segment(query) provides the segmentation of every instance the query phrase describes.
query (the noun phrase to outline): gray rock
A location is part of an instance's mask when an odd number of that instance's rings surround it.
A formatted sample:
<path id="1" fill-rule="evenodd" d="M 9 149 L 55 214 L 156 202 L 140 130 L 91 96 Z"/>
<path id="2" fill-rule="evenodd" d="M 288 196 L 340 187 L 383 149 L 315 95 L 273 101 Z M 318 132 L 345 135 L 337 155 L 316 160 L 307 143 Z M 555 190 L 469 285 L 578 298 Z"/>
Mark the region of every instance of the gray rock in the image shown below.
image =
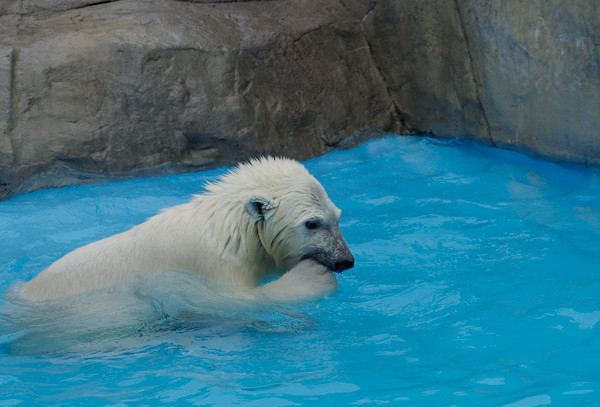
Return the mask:
<path id="1" fill-rule="evenodd" d="M 209 168 L 261 154 L 279 154 L 304 159 L 390 131 L 458 136 L 559 161 L 600 166 L 600 7 L 593 1 L 576 0 L 536 2 L 522 0 L 477 2 L 470 0 L 441 1 L 309 0 L 236 1 L 232 0 L 44 0 L 36 1 L 6 0 L 0 4 L 0 197 L 37 188 L 132 176 Z"/>
<path id="2" fill-rule="evenodd" d="M 402 1 L 374 2 L 367 0 L 344 0 L 347 7 L 360 21 L 396 105 L 410 128 L 443 136 L 459 136 L 557 161 L 569 161 L 590 165 L 600 165 L 600 9 L 598 3 L 583 0 L 536 2 L 522 0 L 477 2 L 470 0 L 443 1 L 439 0 L 407 2 Z"/>
<path id="3" fill-rule="evenodd" d="M 3 0 L 0 4 L 0 16 L 9 15 L 15 15 L 29 17 L 39 17 L 48 16 L 66 11 L 91 6 L 91 5 L 102 4 L 111 1 L 119 1 L 117 0 L 37 0 L 33 1 L 15 0 Z"/>
<path id="4" fill-rule="evenodd" d="M 585 164 L 600 165 L 600 47 L 600 5 L 593 1 L 575 0 L 555 2 L 530 2 L 526 0 L 474 2 L 461 0 L 459 4 L 472 55 L 474 72 L 482 102 L 496 145 L 560 161 L 572 161 Z"/>
<path id="5" fill-rule="evenodd" d="M 11 128 L 11 111 L 10 106 L 11 94 L 12 60 L 12 50 L 7 48 L 0 48 L 0 96 L 0 135 L 0 199 L 10 193 L 16 184 L 16 176 L 14 168 L 14 160 L 13 147 L 9 135 Z"/>
<path id="6" fill-rule="evenodd" d="M 478 89 L 474 81 L 469 53 L 460 18 L 453 2 L 444 0 L 409 2 L 399 1 L 377 2 L 364 13 L 360 23 L 371 46 L 374 58 L 382 73 L 394 102 L 410 128 L 418 132 L 427 132 L 442 136 L 456 136 L 476 139 L 489 142 L 489 131 L 478 96 Z"/>
<path id="7" fill-rule="evenodd" d="M 278 154 L 304 159 L 359 141 L 360 135 L 377 130 L 397 131 L 401 129 L 393 105 L 361 32 L 338 2 L 296 1 L 208 4 L 171 1 L 126 1 L 110 2 L 22 22 L 12 28 L 15 34 L 4 44 L 12 60 L 5 63 L 11 96 L 0 101 L 9 107 L 10 122 L 4 133 L 9 142 L 1 145 L 3 169 L 14 174 L 7 188 L 20 191 L 74 182 L 77 178 L 95 180 L 98 174 L 134 174 L 208 168 L 262 154 Z"/>

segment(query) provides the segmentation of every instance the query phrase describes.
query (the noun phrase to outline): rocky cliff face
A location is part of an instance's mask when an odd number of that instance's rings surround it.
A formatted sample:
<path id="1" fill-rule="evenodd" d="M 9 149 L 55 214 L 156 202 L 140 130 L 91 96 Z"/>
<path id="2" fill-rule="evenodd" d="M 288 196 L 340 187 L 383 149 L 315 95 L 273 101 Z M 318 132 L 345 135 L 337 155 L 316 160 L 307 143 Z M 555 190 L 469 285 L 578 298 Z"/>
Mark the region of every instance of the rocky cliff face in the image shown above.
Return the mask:
<path id="1" fill-rule="evenodd" d="M 41 187 L 93 181 L 112 175 L 135 175 L 206 168 L 261 154 L 282 154 L 303 159 L 374 136 L 380 131 L 431 132 L 440 136 L 464 137 L 553 159 L 600 166 L 600 6 L 586 0 L 557 2 L 442 0 L 401 1 L 347 0 L 281 0 L 241 2 L 222 0 L 175 1 L 171 0 L 42 0 L 35 2 L 6 0 L 0 4 L 0 197 Z"/>
<path id="2" fill-rule="evenodd" d="M 411 128 L 444 136 L 450 135 L 474 139 L 503 148 L 507 148 L 558 161 L 571 161 L 588 165 L 600 165 L 600 23 L 600 4 L 583 0 L 538 2 L 522 0 L 501 1 L 441 0 L 407 2 L 403 1 L 375 2 L 345 0 L 361 24 L 396 105 Z"/>
<path id="3" fill-rule="evenodd" d="M 564 160 L 600 166 L 600 3 L 587 1 L 534 2 L 522 0 L 506 2 L 501 1 L 477 2 L 477 8 L 464 1 L 458 1 L 473 64 L 473 70 L 484 112 L 488 120 L 491 134 L 497 146 L 516 149 L 555 160 Z"/>
<path id="4" fill-rule="evenodd" d="M 14 9 L 1 20 L 0 86 L 3 90 L 0 100 L 0 168 L 4 194 L 45 186 L 78 182 L 83 178 L 96 179 L 103 174 L 134 174 L 206 168 L 262 154 L 278 154 L 305 159 L 354 142 L 352 137 L 377 129 L 394 131 L 401 129 L 391 98 L 373 61 L 365 37 L 340 3 L 304 0 L 239 3 L 198 3 L 158 0 L 125 0 L 93 4 L 65 11 L 69 2 L 57 2 L 42 9 L 38 2 L 33 10 Z"/>

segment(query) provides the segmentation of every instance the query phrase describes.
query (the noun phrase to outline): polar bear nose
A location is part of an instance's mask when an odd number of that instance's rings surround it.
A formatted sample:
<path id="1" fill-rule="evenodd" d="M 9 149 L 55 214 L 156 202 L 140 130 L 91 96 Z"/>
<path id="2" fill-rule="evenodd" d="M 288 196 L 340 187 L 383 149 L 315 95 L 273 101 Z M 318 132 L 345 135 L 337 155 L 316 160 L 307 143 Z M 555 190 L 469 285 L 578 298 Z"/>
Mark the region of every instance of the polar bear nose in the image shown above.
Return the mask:
<path id="1" fill-rule="evenodd" d="M 340 260 L 335 262 L 334 269 L 334 271 L 339 272 L 341 272 L 350 269 L 354 267 L 354 259 L 355 258 L 351 257 L 349 258 Z"/>

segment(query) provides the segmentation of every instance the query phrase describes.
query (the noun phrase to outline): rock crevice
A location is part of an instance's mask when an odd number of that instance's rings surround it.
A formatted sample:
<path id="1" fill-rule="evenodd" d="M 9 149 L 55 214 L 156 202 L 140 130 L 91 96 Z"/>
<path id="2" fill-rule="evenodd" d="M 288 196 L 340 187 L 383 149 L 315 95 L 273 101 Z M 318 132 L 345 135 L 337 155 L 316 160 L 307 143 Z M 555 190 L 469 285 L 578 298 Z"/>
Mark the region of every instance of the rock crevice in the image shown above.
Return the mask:
<path id="1" fill-rule="evenodd" d="M 459 20 L 459 25 L 464 41 L 466 48 L 466 54 L 468 58 L 468 66 L 469 64 L 471 75 L 475 70 L 475 63 L 473 59 L 470 41 L 464 23 L 461 9 L 459 4 L 459 0 L 454 0 L 457 16 Z M 489 138 L 489 144 L 495 147 L 497 147 L 493 137 L 493 132 L 483 104 L 479 92 L 479 86 L 475 77 L 473 75 L 473 84 L 476 100 L 482 115 L 485 126 L 486 133 Z"/>

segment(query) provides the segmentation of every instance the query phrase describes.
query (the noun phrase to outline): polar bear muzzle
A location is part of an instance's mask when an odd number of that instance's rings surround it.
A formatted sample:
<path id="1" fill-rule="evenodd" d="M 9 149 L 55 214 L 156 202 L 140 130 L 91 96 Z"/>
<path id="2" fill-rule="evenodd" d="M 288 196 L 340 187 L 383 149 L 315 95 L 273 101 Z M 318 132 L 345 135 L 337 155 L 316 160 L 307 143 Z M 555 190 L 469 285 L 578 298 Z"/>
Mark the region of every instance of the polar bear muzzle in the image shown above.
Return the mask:
<path id="1" fill-rule="evenodd" d="M 311 259 L 321 264 L 331 270 L 340 273 L 354 267 L 354 258 L 349 248 L 342 235 L 338 227 L 331 229 L 326 243 L 317 247 L 310 247 L 301 258 L 300 260 Z"/>

